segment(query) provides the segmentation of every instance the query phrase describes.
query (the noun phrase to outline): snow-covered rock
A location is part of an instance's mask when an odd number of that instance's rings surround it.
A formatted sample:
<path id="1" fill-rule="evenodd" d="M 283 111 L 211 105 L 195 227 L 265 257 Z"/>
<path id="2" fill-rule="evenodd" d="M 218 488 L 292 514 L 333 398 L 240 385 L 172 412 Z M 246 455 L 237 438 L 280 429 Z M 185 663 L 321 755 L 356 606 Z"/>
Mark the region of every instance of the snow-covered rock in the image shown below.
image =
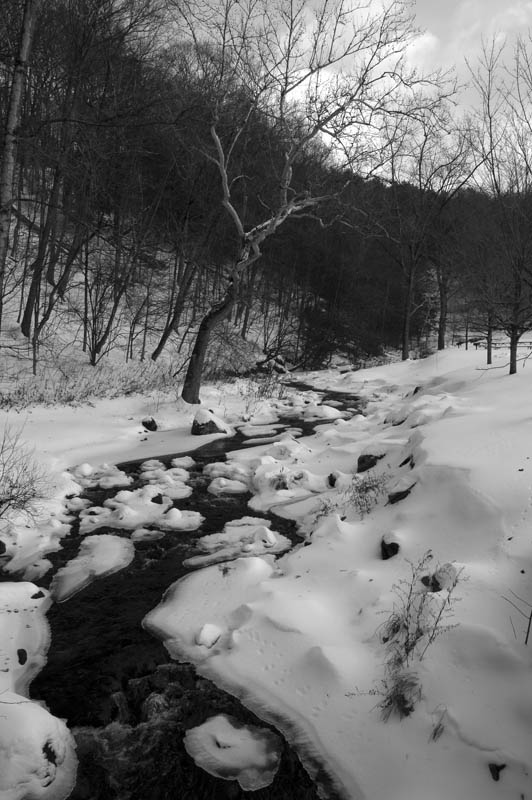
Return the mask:
<path id="1" fill-rule="evenodd" d="M 103 507 L 93 507 L 80 511 L 80 533 L 87 533 L 104 526 L 119 529 L 132 530 L 150 525 L 156 525 L 159 529 L 170 530 L 190 530 L 199 527 L 203 518 L 199 513 L 191 511 L 181 511 L 173 506 L 172 499 L 163 493 L 163 488 L 158 484 L 148 484 L 136 490 L 121 490 L 116 496 L 105 501 Z"/>
<path id="2" fill-rule="evenodd" d="M 85 462 L 71 470 L 72 477 L 84 488 L 95 488 L 99 487 L 105 489 L 128 486 L 132 483 L 133 479 L 124 472 L 114 465 L 105 464 L 95 467 Z"/>
<path id="3" fill-rule="evenodd" d="M 281 739 L 269 729 L 239 723 L 235 718 L 223 714 L 210 718 L 203 724 L 187 731 L 184 740 L 185 748 L 196 764 L 210 774 L 228 780 L 237 780 L 244 791 L 254 791 L 264 788 L 272 783 L 279 765 L 281 752 Z"/>
<path id="4" fill-rule="evenodd" d="M 62 800 L 69 796 L 75 782 L 76 768 L 75 743 L 65 723 L 51 715 L 41 704 L 28 698 L 29 684 L 46 662 L 46 654 L 49 644 L 49 628 L 45 614 L 51 603 L 50 593 L 29 582 L 0 582 L 0 797 L 4 800 Z"/>
<path id="5" fill-rule="evenodd" d="M 203 408 L 199 408 L 193 420 L 191 432 L 194 435 L 206 435 L 216 433 L 231 433 L 231 429 L 222 419 L 218 417 L 211 411 Z"/>
<path id="6" fill-rule="evenodd" d="M 208 553 L 207 555 L 192 556 L 184 561 L 184 565 L 196 567 L 231 560 L 241 556 L 256 556 L 268 553 L 281 553 L 291 548 L 291 543 L 288 538 L 271 529 L 271 520 L 248 516 L 226 523 L 222 532 L 201 537 L 198 541 L 198 547 Z"/>

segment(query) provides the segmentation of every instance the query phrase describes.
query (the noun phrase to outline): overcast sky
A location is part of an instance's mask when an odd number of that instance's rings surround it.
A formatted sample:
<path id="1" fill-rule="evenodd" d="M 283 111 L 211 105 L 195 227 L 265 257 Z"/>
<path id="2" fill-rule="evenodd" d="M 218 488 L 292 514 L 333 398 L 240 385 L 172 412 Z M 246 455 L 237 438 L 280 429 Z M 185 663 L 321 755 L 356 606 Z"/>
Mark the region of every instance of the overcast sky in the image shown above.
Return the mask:
<path id="1" fill-rule="evenodd" d="M 417 26 L 425 31 L 415 47 L 415 59 L 420 67 L 427 68 L 456 66 L 459 76 L 463 77 L 466 73 L 463 66 L 465 57 L 473 61 L 480 48 L 482 36 L 489 40 L 494 35 L 504 34 L 511 36 L 519 32 L 526 34 L 528 28 L 532 28 L 532 0 L 415 0 Z"/>

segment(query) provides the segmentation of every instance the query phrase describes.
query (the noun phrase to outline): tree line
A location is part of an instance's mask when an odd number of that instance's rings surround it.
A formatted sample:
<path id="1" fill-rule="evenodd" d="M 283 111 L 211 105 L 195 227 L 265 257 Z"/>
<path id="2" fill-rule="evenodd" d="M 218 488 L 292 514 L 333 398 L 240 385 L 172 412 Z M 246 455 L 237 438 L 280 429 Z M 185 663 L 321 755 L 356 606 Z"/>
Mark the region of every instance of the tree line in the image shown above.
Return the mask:
<path id="1" fill-rule="evenodd" d="M 280 355 L 303 367 L 319 366 L 339 350 L 355 360 L 397 346 L 405 359 L 432 332 L 444 348 L 451 312 L 490 342 L 495 329 L 510 335 L 512 372 L 516 372 L 518 339 L 532 326 L 530 182 L 532 165 L 532 51 L 530 38 L 485 46 L 481 60 L 469 66 L 476 104 L 457 113 L 458 89 L 449 74 L 422 75 L 409 65 L 408 48 L 417 33 L 407 3 L 396 0 L 376 11 L 337 0 L 321 0 L 317 4 L 280 0 L 5 0 L 0 38 L 0 115 L 4 142 L 0 157 L 0 330 L 16 322 L 31 349 L 35 371 L 48 336 L 67 324 L 94 365 L 120 343 L 129 358 L 157 360 L 164 351 L 183 368 L 183 398 L 197 403 L 202 377 L 229 355 L 240 368 L 250 345 L 259 342 L 265 356 Z"/>

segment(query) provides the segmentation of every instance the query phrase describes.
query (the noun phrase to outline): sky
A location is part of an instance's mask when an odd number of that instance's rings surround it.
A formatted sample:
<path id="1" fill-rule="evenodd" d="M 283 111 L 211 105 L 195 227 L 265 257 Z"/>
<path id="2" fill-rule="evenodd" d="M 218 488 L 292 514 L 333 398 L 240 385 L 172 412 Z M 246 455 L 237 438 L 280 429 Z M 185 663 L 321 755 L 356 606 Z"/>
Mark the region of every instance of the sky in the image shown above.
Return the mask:
<path id="1" fill-rule="evenodd" d="M 509 39 L 517 33 L 526 33 L 532 26 L 532 0 L 415 0 L 414 4 L 418 27 L 423 30 L 414 49 L 413 57 L 418 66 L 427 69 L 442 66 L 446 68 L 455 66 L 459 78 L 464 78 L 467 72 L 464 65 L 465 57 L 474 62 L 480 50 L 482 38 L 489 40 L 495 35 L 506 35 Z"/>

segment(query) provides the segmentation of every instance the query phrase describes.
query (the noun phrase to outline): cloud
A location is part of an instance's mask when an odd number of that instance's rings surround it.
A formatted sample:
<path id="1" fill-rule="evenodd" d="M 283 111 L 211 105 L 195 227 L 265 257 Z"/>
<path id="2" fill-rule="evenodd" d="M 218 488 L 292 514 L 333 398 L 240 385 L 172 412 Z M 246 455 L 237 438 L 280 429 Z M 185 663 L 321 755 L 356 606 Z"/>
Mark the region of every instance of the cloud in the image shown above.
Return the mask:
<path id="1" fill-rule="evenodd" d="M 414 65 L 427 69 L 439 67 L 447 68 L 454 67 L 460 80 L 467 79 L 466 57 L 472 64 L 480 54 L 483 40 L 488 41 L 492 38 L 505 36 L 509 39 L 520 33 L 526 33 L 528 28 L 532 27 L 532 0 L 512 0 L 501 9 L 501 0 L 418 0 L 415 7 L 417 24 L 423 32 L 419 35 L 410 50 L 409 57 Z"/>
<path id="2" fill-rule="evenodd" d="M 418 67 L 422 70 L 431 70 L 441 51 L 441 43 L 439 38 L 433 32 L 427 31 L 417 37 L 409 47 L 408 52 L 408 59 L 412 66 Z"/>

